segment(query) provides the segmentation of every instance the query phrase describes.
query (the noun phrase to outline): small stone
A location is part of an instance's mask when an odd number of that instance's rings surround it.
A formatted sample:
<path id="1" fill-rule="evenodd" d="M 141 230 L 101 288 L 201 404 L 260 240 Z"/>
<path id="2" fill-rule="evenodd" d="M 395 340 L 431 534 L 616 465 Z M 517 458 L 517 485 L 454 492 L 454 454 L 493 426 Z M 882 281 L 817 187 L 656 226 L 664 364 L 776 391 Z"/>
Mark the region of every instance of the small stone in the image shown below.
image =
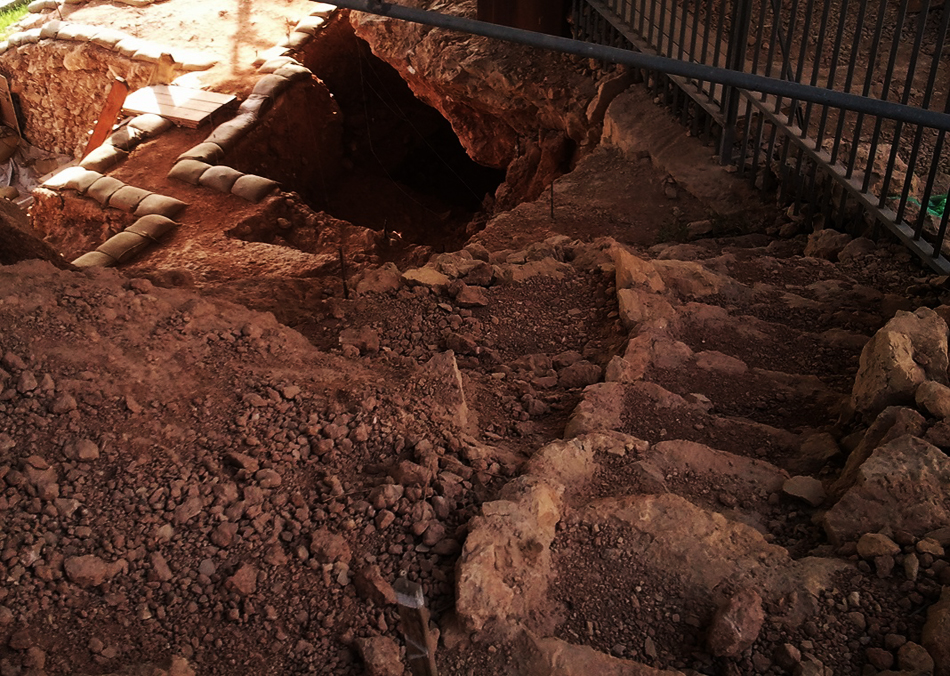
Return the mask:
<path id="1" fill-rule="evenodd" d="M 922 554 L 930 554 L 936 557 L 940 557 L 944 556 L 945 550 L 943 546 L 941 546 L 939 542 L 931 538 L 925 538 L 917 542 L 916 547 L 916 551 Z"/>
<path id="2" fill-rule="evenodd" d="M 275 471 L 271 469 L 262 469 L 255 473 L 255 478 L 262 488 L 275 488 L 281 485 L 281 476 Z"/>
<path id="3" fill-rule="evenodd" d="M 97 445 L 92 440 L 86 439 L 82 439 L 76 443 L 76 459 L 85 462 L 93 461 L 99 458 L 100 451 Z"/>
<path id="4" fill-rule="evenodd" d="M 776 648 L 773 654 L 773 661 L 783 670 L 790 673 L 801 663 L 801 653 L 798 648 L 791 644 L 786 643 Z"/>
<path id="5" fill-rule="evenodd" d="M 882 556 L 892 556 L 900 552 L 900 546 L 888 537 L 878 533 L 866 533 L 858 540 L 857 547 L 857 552 L 860 557 L 867 559 L 871 559 Z"/>
<path id="6" fill-rule="evenodd" d="M 888 577 L 892 574 L 895 564 L 895 560 L 893 556 L 879 556 L 874 558 L 875 569 L 878 577 L 883 579 Z"/>
<path id="7" fill-rule="evenodd" d="M 257 589 L 258 569 L 254 566 L 245 562 L 231 577 L 227 578 L 226 586 L 244 596 L 247 596 L 255 593 Z"/>
<path id="8" fill-rule="evenodd" d="M 339 562 L 350 563 L 352 556 L 349 546 L 344 538 L 325 529 L 318 529 L 312 533 L 309 549 L 310 553 L 318 562 L 326 564 Z"/>
<path id="9" fill-rule="evenodd" d="M 898 668 L 902 671 L 913 672 L 925 674 L 933 673 L 935 665 L 933 659 L 924 647 L 914 642 L 907 642 L 900 647 L 897 654 Z"/>
<path id="10" fill-rule="evenodd" d="M 880 671 L 889 670 L 894 662 L 894 655 L 889 651 L 875 647 L 870 647 L 866 649 L 866 656 L 870 664 Z"/>
<path id="11" fill-rule="evenodd" d="M 92 555 L 84 555 L 86 556 L 70 557 L 64 560 L 64 567 L 67 577 L 74 583 L 81 587 L 95 587 L 110 579 L 122 569 L 124 562 L 119 561 L 109 565 L 99 557 Z"/>
<path id="12" fill-rule="evenodd" d="M 378 606 L 392 605 L 396 603 L 395 593 L 391 585 L 384 579 L 378 566 L 373 565 L 362 568 L 356 574 L 353 581 L 357 591 L 361 597 L 372 602 Z"/>
<path id="13" fill-rule="evenodd" d="M 34 375 L 31 371 L 23 371 L 18 378 L 16 388 L 21 394 L 25 394 L 34 390 L 38 387 L 38 383 Z"/>
<path id="14" fill-rule="evenodd" d="M 801 499 L 814 507 L 818 507 L 824 502 L 826 495 L 822 482 L 814 478 L 806 476 L 794 476 L 785 481 L 782 488 L 783 492 L 787 495 Z"/>
<path id="15" fill-rule="evenodd" d="M 903 568 L 906 578 L 910 581 L 916 581 L 919 574 L 920 563 L 918 558 L 915 553 L 911 553 L 906 555 L 903 561 Z"/>
<path id="16" fill-rule="evenodd" d="M 152 566 L 152 571 L 156 580 L 163 582 L 168 582 L 174 577 L 163 555 L 159 552 L 153 552 L 150 557 L 150 559 Z"/>
<path id="17" fill-rule="evenodd" d="M 483 307 L 489 305 L 489 299 L 484 289 L 478 286 L 470 286 L 466 284 L 462 284 L 461 288 L 455 300 L 458 305 L 465 308 L 478 307 Z"/>
<path id="18" fill-rule="evenodd" d="M 754 590 L 744 589 L 735 594 L 717 610 L 710 627 L 707 640 L 711 653 L 718 657 L 735 657 L 749 648 L 757 638 L 765 618 L 761 597 Z"/>
<path id="19" fill-rule="evenodd" d="M 358 652 L 365 665 L 367 676 L 404 676 L 405 668 L 401 659 L 399 647 L 393 639 L 387 637 L 377 636 L 368 638 L 357 638 L 355 642 Z"/>
<path id="20" fill-rule="evenodd" d="M 76 409 L 77 405 L 75 398 L 68 394 L 64 393 L 56 397 L 50 405 L 50 410 L 53 414 L 60 415 Z"/>

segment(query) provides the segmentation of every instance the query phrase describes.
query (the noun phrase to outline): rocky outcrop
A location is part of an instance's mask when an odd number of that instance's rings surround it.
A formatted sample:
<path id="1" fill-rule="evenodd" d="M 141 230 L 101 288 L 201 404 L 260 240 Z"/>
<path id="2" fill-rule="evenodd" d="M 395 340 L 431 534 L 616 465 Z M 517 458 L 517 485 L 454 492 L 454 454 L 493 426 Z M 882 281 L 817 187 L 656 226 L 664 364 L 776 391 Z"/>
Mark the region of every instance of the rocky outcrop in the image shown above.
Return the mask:
<path id="1" fill-rule="evenodd" d="M 34 235 L 25 214 L 20 209 L 10 201 L 0 199 L 0 265 L 10 265 L 24 260 L 35 259 L 46 260 L 61 268 L 70 268 L 69 263 L 50 246 Z"/>
<path id="2" fill-rule="evenodd" d="M 947 385 L 948 354 L 947 349 L 947 324 L 937 313 L 927 308 L 921 308 L 913 313 L 900 311 L 867 344 L 861 354 L 860 365 L 852 393 L 852 404 L 857 411 L 873 417 L 887 406 L 913 403 L 917 388 L 927 379 Z"/>
<path id="3" fill-rule="evenodd" d="M 945 487 L 950 484 L 950 458 L 937 448 L 916 437 L 905 435 L 876 449 L 857 471 L 854 484 L 824 517 L 824 527 L 831 541 L 837 543 L 856 539 L 865 533 L 877 531 L 885 527 L 921 536 L 929 531 L 950 525 L 950 498 Z"/>
<path id="4" fill-rule="evenodd" d="M 598 84 L 578 59 L 465 34 L 353 12 L 350 19 L 358 35 L 369 43 L 374 53 L 397 70 L 416 96 L 440 112 L 450 123 L 470 156 L 484 166 L 508 169 L 507 180 L 497 195 L 498 207 L 510 207 L 525 199 L 533 199 L 571 161 L 574 147 L 596 139 L 587 109 L 598 94 Z M 439 12 L 475 18 L 477 4 L 472 0 L 438 5 Z M 414 0 L 406 5 L 428 10 L 437 4 L 429 0 Z"/>

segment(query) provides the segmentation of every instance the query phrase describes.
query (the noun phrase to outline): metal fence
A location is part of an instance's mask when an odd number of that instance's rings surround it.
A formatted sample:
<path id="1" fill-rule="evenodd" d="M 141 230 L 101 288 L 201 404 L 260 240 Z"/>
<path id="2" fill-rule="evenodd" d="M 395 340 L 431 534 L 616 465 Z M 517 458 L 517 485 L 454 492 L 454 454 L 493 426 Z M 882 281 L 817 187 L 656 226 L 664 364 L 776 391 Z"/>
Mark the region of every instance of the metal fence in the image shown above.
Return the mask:
<path id="1" fill-rule="evenodd" d="M 949 247 L 945 241 L 950 209 L 945 208 L 950 181 L 950 154 L 944 149 L 948 128 L 903 122 L 884 115 L 853 112 L 830 106 L 653 71 L 643 75 L 658 97 L 698 135 L 716 142 L 722 159 L 764 189 L 777 189 L 779 199 L 809 220 L 819 218 L 844 228 L 868 221 L 886 226 L 935 269 L 950 274 Z M 941 112 L 950 112 L 950 62 L 943 57 L 950 20 L 950 8 L 932 8 L 931 0 L 573 0 L 571 21 L 577 39 L 685 61 L 772 77 Z"/>

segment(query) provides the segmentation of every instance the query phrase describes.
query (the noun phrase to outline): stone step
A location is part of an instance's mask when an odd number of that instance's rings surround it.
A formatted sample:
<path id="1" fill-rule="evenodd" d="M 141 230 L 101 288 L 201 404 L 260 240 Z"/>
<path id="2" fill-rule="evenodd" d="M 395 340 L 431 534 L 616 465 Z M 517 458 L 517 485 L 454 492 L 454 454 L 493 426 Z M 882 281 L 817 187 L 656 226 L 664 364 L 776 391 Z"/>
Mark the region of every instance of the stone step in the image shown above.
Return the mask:
<path id="1" fill-rule="evenodd" d="M 869 339 L 863 334 L 836 328 L 817 333 L 763 320 L 749 315 L 734 315 L 720 306 L 691 302 L 679 309 L 680 319 L 679 339 L 696 352 L 710 350 L 724 353 L 743 361 L 750 367 L 818 376 L 822 381 L 840 389 L 849 389 L 857 369 L 860 352 Z"/>

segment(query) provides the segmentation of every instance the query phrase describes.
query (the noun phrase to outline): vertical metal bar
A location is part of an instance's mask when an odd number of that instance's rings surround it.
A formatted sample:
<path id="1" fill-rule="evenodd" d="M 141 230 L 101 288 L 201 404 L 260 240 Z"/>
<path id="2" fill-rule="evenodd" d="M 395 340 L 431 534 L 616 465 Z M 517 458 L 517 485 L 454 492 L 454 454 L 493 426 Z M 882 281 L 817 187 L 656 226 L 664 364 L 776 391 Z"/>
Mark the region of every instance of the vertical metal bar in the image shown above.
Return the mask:
<path id="1" fill-rule="evenodd" d="M 720 65 L 719 61 L 722 45 L 725 20 L 725 8 L 720 5 L 716 37 L 714 45 L 713 61 L 712 64 L 716 66 Z M 711 81 L 709 97 L 711 101 L 715 100 L 716 83 Z"/>
<path id="2" fill-rule="evenodd" d="M 799 3 L 799 0 L 793 0 L 791 9 L 789 15 L 789 23 L 788 32 L 783 46 L 780 39 L 780 46 L 782 50 L 782 63 L 779 77 L 787 78 L 791 80 L 790 61 L 792 40 L 794 36 Z M 776 95 L 775 108 L 775 112 L 781 115 L 781 106 L 783 97 Z M 778 22 L 781 18 L 778 11 L 776 11 L 776 19 Z"/>
<path id="3" fill-rule="evenodd" d="M 765 123 L 764 115 L 757 114 L 758 122 L 751 164 L 751 171 L 750 179 L 754 186 L 759 171 L 758 166 L 762 143 Z M 763 187 L 765 187 L 765 182 L 763 178 Z"/>
<path id="4" fill-rule="evenodd" d="M 818 77 L 821 67 L 825 36 L 831 4 L 831 0 L 824 0 L 822 13 L 820 21 L 819 29 L 813 61 L 810 82 L 811 86 L 816 86 L 818 82 Z M 808 102 L 804 114 L 801 137 L 805 139 L 810 122 L 813 106 L 813 102 Z"/>
<path id="5" fill-rule="evenodd" d="M 741 176 L 745 173 L 746 167 L 746 158 L 748 151 L 748 147 L 752 122 L 752 107 L 749 101 L 745 100 L 744 122 L 743 129 L 739 142 L 739 156 L 737 160 L 738 172 Z"/>
<path id="6" fill-rule="evenodd" d="M 660 4 L 657 31 L 656 53 L 661 56 L 664 55 L 663 49 L 664 39 L 665 22 L 667 11 L 667 0 L 659 0 Z"/>
<path id="7" fill-rule="evenodd" d="M 680 61 L 684 59 L 686 45 L 686 31 L 689 21 L 689 5 L 688 0 L 683 0 L 683 13 L 680 22 L 679 47 L 677 57 Z"/>
<path id="8" fill-rule="evenodd" d="M 909 102 L 917 64 L 931 0 L 923 0 L 923 5 L 918 18 L 918 27 L 911 53 L 910 61 L 901 99 L 901 103 L 905 105 Z M 900 140 L 903 129 L 903 123 L 898 121 L 895 126 L 894 136 L 891 147 L 891 152 L 879 202 L 879 206 L 884 206 L 888 199 L 887 195 L 900 144 Z M 912 149 L 913 154 L 907 165 L 908 179 L 913 173 L 922 129 L 918 124 L 917 129 L 917 138 Z M 898 208 L 898 216 L 896 222 L 900 223 L 906 197 L 902 194 L 901 202 Z"/>
<path id="9" fill-rule="evenodd" d="M 950 208 L 946 208 L 943 213 L 934 246 L 934 251 L 933 258 L 939 258 L 942 254 L 943 243 L 946 235 L 947 226 L 950 219 Z"/>
<path id="10" fill-rule="evenodd" d="M 648 21 L 647 42 L 650 46 L 654 46 L 653 39 L 653 32 L 656 25 L 655 14 L 656 16 L 656 4 L 661 0 L 650 0 L 650 12 Z"/>
<path id="11" fill-rule="evenodd" d="M 734 0 L 730 36 L 726 58 L 726 67 L 732 70 L 739 71 L 743 70 L 748 42 L 748 35 L 752 12 L 752 0 Z M 732 161 L 733 148 L 736 132 L 736 125 L 738 114 L 740 91 L 734 87 L 723 87 L 723 98 L 724 122 L 720 151 L 720 161 L 723 165 Z"/>
<path id="12" fill-rule="evenodd" d="M 841 10 L 838 19 L 838 29 L 836 35 L 832 52 L 827 84 L 827 88 L 833 89 L 836 75 L 838 62 L 846 23 L 845 19 L 848 15 L 849 0 L 842 0 Z M 828 119 L 829 107 L 823 105 L 818 130 L 816 136 L 816 147 L 821 150 L 826 124 Z M 867 0 L 860 1 L 862 12 Z M 857 45 L 854 45 L 853 49 L 857 50 Z M 863 26 L 859 25 L 858 30 Z"/>
<path id="13" fill-rule="evenodd" d="M 808 46 L 811 29 L 811 24 L 814 6 L 814 0 L 807 0 L 805 15 L 802 26 L 801 45 L 799 51 L 799 55 L 797 69 L 795 75 L 795 82 L 801 82 L 804 71 L 804 66 L 806 51 Z M 800 103 L 794 99 L 790 99 L 789 123 L 791 127 L 795 120 L 800 117 L 798 105 Z"/>
<path id="14" fill-rule="evenodd" d="M 921 201 L 923 205 L 928 205 L 931 197 L 940 162 L 939 162 L 942 152 L 947 132 L 941 129 L 938 133 L 931 159 L 931 166 L 924 194 Z M 926 216 L 926 208 L 922 207 L 918 216 L 915 233 L 919 238 L 923 229 Z M 943 111 L 950 113 L 950 92 L 949 90 Z M 940 51 L 935 51 L 935 57 L 941 53 Z M 950 208 L 945 207 L 944 211 L 950 211 Z M 942 238 L 937 242 L 942 245 Z M 936 244 L 934 248 L 939 248 Z"/>
<path id="15" fill-rule="evenodd" d="M 861 36 L 863 31 L 867 5 L 869 0 L 859 0 L 859 8 L 851 50 L 849 65 L 843 90 L 850 93 L 860 47 Z M 838 121 L 834 138 L 830 163 L 835 165 L 840 145 L 843 127 L 846 117 L 846 112 L 839 109 L 838 114 Z M 879 39 L 883 21 L 883 13 L 878 20 L 875 37 Z M 872 58 L 876 53 L 878 40 L 873 41 L 871 54 Z"/>
<path id="16" fill-rule="evenodd" d="M 764 28 L 766 10 L 768 3 L 760 0 L 759 4 L 760 10 L 756 26 L 755 41 L 755 47 L 753 53 L 751 68 L 751 73 L 758 73 L 760 57 L 762 49 L 762 39 Z"/>
<path id="17" fill-rule="evenodd" d="M 902 0 L 898 14 L 898 18 L 893 37 L 881 95 L 882 100 L 888 100 L 896 61 L 900 48 L 901 36 L 908 3 L 908 0 Z M 862 190 L 868 191 L 872 175 L 872 170 L 877 151 L 878 144 L 884 119 L 876 115 L 874 130 L 872 134 L 868 160 Z M 870 91 L 869 84 L 874 70 L 870 68 L 864 95 L 868 95 Z M 892 146 L 896 148 L 896 138 Z M 859 120 L 863 120 L 863 116 L 859 116 Z M 855 138 L 860 138 L 857 134 Z"/>

